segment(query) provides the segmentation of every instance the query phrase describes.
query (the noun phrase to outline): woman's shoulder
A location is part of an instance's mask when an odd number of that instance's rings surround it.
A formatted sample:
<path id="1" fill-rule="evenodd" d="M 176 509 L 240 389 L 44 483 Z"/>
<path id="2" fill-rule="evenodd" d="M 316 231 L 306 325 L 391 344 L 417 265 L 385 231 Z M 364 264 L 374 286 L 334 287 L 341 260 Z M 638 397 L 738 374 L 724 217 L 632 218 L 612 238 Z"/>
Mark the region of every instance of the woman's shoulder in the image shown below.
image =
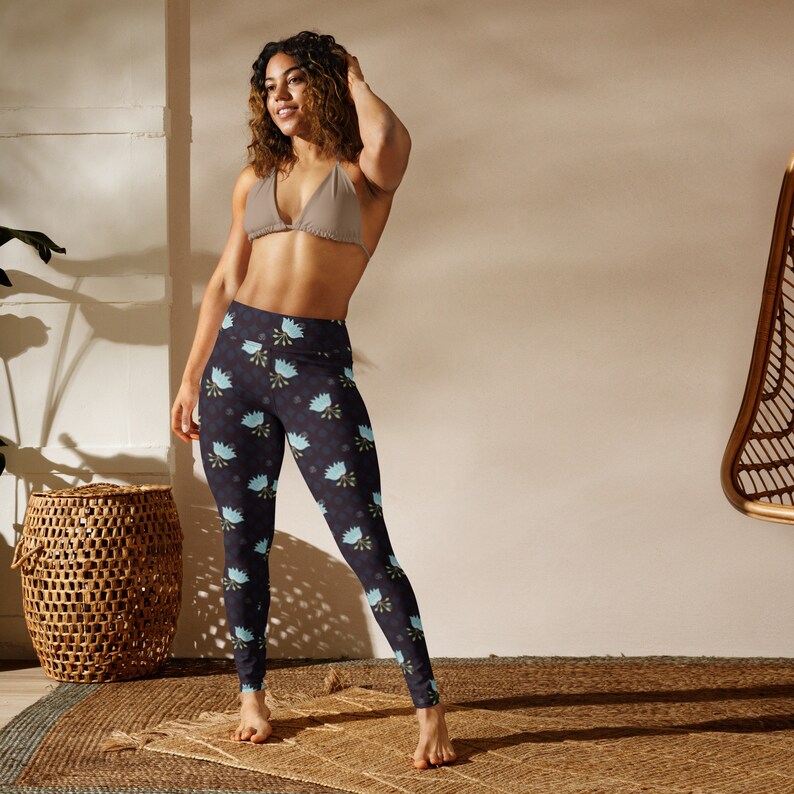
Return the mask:
<path id="1" fill-rule="evenodd" d="M 237 176 L 232 193 L 233 214 L 242 214 L 244 211 L 248 195 L 252 187 L 260 180 L 253 168 L 253 165 L 249 164 L 244 167 Z"/>
<path id="2" fill-rule="evenodd" d="M 239 187 L 246 191 L 254 184 L 260 180 L 256 173 L 252 164 L 244 166 L 238 175 L 235 186 L 235 190 Z"/>

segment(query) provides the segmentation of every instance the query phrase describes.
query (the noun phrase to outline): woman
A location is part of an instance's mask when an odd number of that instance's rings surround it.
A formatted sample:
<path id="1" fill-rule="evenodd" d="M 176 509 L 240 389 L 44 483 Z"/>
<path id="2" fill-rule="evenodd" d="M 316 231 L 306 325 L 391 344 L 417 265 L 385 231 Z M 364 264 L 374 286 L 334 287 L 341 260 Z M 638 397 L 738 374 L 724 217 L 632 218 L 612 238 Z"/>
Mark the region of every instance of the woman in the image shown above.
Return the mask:
<path id="1" fill-rule="evenodd" d="M 277 482 L 286 441 L 344 556 L 363 584 L 369 604 L 403 671 L 421 728 L 413 765 L 420 769 L 455 761 L 412 587 L 394 555 L 383 517 L 379 469 L 370 419 L 354 379 L 352 355 L 345 319 L 351 297 L 380 238 L 409 158 L 410 137 L 402 122 L 366 83 L 357 60 L 331 37 L 307 31 L 266 45 L 253 66 L 250 97 L 252 141 L 248 166 L 241 171 L 232 193 L 232 231 L 201 303 L 197 331 L 171 415 L 172 430 L 184 441 L 199 438 L 203 466 L 221 518 L 225 548 L 224 600 L 240 683 L 241 723 L 231 739 L 263 742 L 272 731 L 263 697 L 269 588 L 268 558 L 273 539 Z M 197 406 L 198 424 L 191 418 Z"/>

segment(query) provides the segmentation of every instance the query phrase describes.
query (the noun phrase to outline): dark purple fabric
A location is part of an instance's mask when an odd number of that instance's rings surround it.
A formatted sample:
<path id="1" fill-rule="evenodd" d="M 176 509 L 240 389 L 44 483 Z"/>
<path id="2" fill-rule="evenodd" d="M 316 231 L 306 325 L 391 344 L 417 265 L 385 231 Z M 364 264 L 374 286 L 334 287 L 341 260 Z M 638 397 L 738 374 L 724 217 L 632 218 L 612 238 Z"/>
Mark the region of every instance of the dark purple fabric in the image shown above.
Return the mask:
<path id="1" fill-rule="evenodd" d="M 286 442 L 343 555 L 361 582 L 371 609 L 390 644 L 405 677 L 415 707 L 428 707 L 439 701 L 415 595 L 406 573 L 395 558 L 383 516 L 379 468 L 370 419 L 354 379 L 351 346 L 345 321 L 283 315 L 232 301 L 203 373 L 197 411 L 201 457 L 207 480 L 218 508 L 224 538 L 225 560 L 223 580 L 225 606 L 241 691 L 264 689 L 268 609 L 270 601 L 268 561 L 273 539 L 277 485 Z"/>

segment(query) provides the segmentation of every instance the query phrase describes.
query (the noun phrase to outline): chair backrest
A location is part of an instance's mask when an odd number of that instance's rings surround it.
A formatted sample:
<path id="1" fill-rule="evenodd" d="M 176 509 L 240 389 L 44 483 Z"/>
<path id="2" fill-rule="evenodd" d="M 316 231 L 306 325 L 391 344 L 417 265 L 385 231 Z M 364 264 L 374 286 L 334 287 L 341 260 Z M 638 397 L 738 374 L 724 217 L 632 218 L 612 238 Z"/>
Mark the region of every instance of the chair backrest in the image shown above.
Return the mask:
<path id="1" fill-rule="evenodd" d="M 777 208 L 752 358 L 741 407 L 722 460 L 721 481 L 726 496 L 737 509 L 751 517 L 786 523 L 794 523 L 794 260 L 792 248 L 792 214 L 794 210 L 794 154 L 792 154 L 784 175 Z"/>

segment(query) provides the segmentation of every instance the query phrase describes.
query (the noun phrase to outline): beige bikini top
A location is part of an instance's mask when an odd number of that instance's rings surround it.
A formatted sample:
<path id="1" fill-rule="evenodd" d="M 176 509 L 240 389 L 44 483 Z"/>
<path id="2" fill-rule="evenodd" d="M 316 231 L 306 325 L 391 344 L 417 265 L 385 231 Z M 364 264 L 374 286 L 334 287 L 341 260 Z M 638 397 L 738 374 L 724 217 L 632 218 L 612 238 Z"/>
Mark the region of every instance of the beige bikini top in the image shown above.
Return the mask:
<path id="1" fill-rule="evenodd" d="M 252 185 L 247 197 L 244 216 L 244 227 L 250 241 L 273 232 L 292 230 L 301 230 L 318 236 L 343 242 L 352 242 L 361 246 L 369 259 L 370 255 L 362 240 L 362 224 L 360 204 L 354 185 L 337 158 L 336 162 L 310 198 L 294 223 L 288 225 L 280 218 L 276 201 L 276 168 Z"/>

